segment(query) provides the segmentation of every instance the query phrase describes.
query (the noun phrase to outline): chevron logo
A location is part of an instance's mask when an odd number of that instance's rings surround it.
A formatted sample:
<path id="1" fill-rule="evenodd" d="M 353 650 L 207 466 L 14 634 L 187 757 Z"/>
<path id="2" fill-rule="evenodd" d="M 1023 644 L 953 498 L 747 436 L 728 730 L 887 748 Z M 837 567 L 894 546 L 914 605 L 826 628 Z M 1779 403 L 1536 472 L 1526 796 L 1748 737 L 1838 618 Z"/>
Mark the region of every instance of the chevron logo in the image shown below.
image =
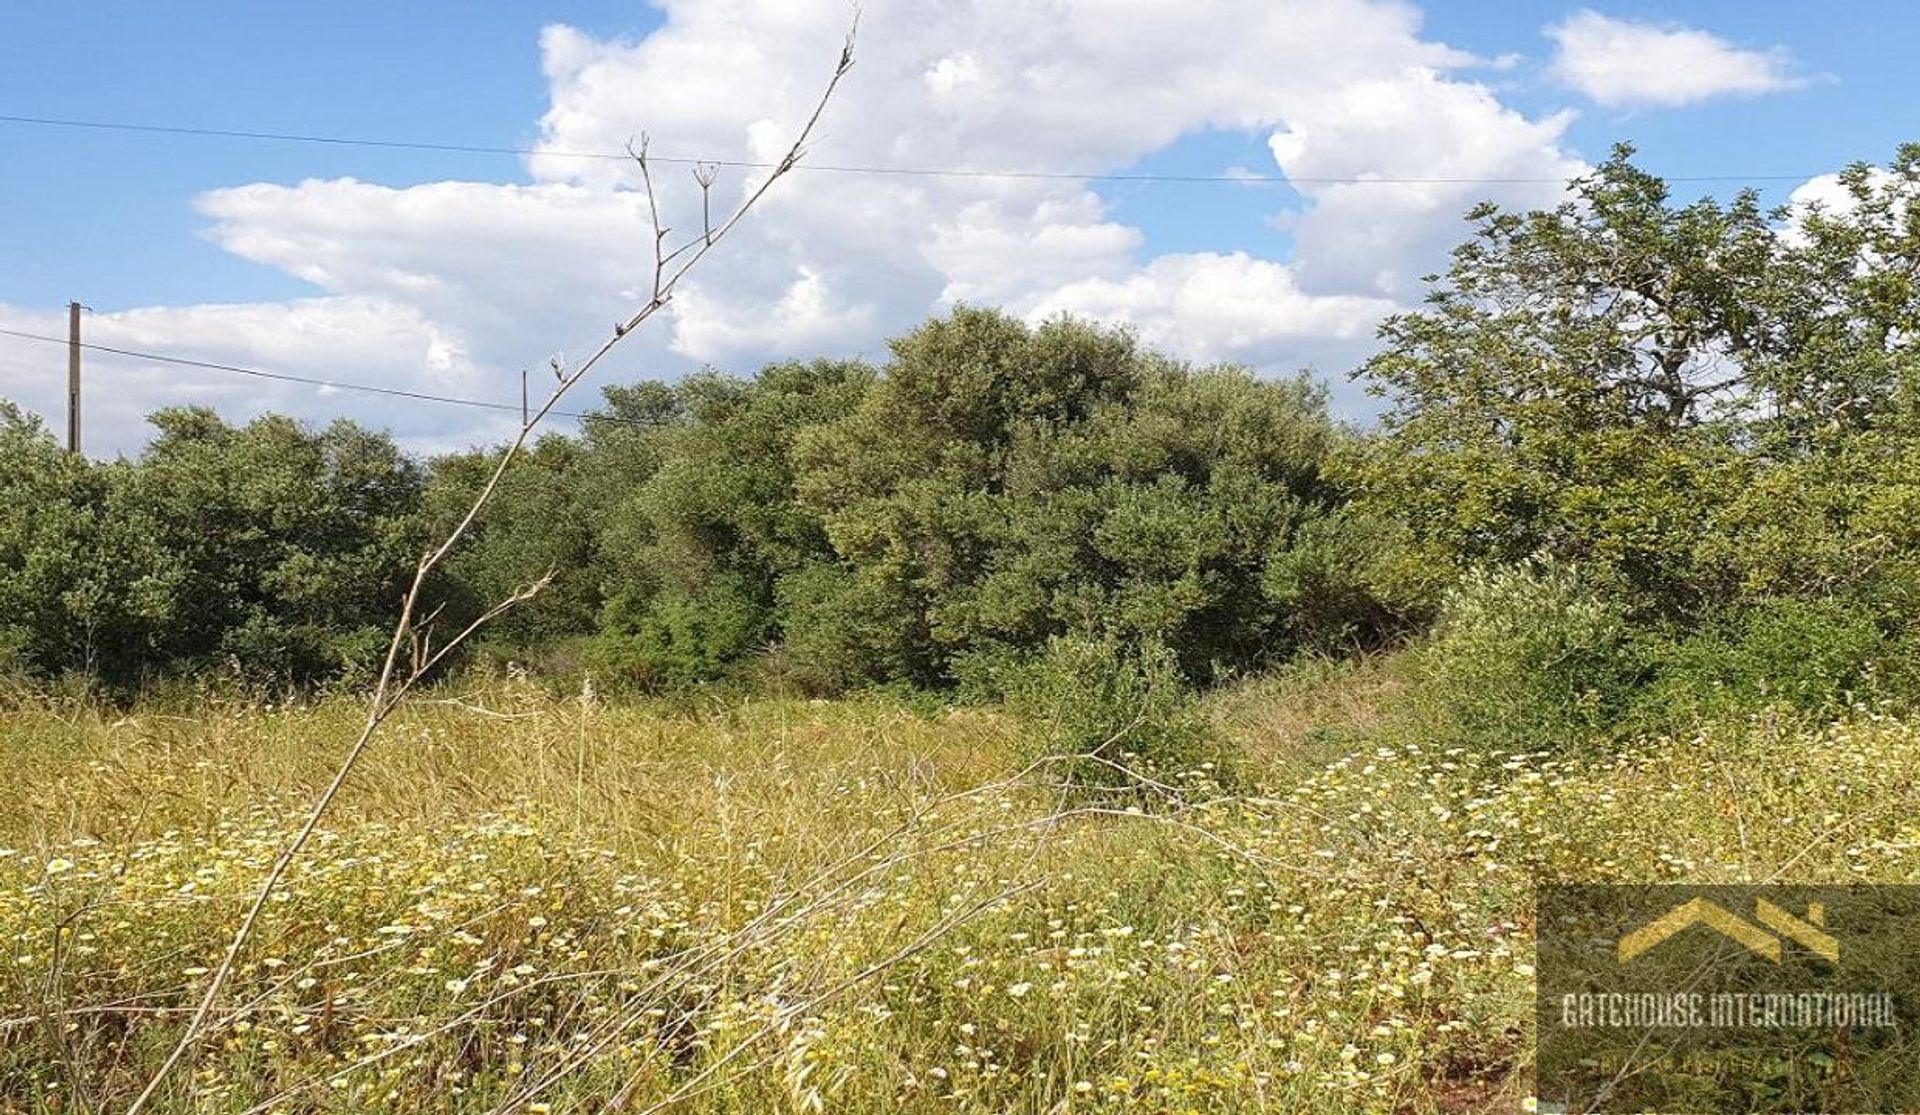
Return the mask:
<path id="1" fill-rule="evenodd" d="M 1784 943 L 1788 939 L 1833 963 L 1839 959 L 1839 941 L 1824 931 L 1824 905 L 1817 903 L 1810 904 L 1803 919 L 1764 899 L 1756 899 L 1753 920 L 1748 920 L 1711 901 L 1697 897 L 1678 906 L 1619 940 L 1617 948 L 1619 962 L 1626 963 L 1644 954 L 1670 938 L 1696 925 L 1706 926 L 1776 964 L 1782 963 Z"/>

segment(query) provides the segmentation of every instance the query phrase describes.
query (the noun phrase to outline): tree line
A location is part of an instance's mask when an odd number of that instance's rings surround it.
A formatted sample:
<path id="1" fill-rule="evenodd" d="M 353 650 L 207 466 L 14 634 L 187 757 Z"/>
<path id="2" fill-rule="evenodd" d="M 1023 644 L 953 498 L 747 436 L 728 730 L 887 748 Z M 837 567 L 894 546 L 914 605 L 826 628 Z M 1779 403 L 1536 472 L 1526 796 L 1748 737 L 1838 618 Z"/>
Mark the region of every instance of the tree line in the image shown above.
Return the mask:
<path id="1" fill-rule="evenodd" d="M 1353 374 L 1384 400 L 1379 424 L 1356 430 L 1331 419 L 1321 387 L 1154 353 L 1126 332 L 1069 320 L 1030 325 L 990 309 L 960 307 L 891 342 L 885 362 L 819 360 L 611 388 L 577 436 L 549 435 L 532 448 L 433 589 L 438 623 L 453 626 L 551 570 L 551 587 L 498 622 L 482 652 L 655 691 L 726 683 L 825 694 L 881 685 L 1002 696 L 1040 659 L 1108 647 L 1106 656 L 1201 687 L 1309 652 L 1340 653 L 1431 632 L 1436 675 L 1453 669 L 1464 692 L 1521 686 L 1527 707 L 1576 720 L 1678 685 L 1696 702 L 1750 690 L 1826 701 L 1869 688 L 1908 692 L 1901 665 L 1920 616 L 1920 147 L 1904 147 L 1888 165 L 1850 168 L 1839 205 L 1767 211 L 1753 192 L 1681 204 L 1622 147 L 1549 211 L 1479 210 L 1423 305 L 1382 324 L 1380 352 Z M 341 421 L 318 431 L 275 416 L 234 427 L 204 409 L 164 410 L 139 457 L 95 464 L 65 454 L 31 417 L 0 409 L 0 664 L 33 680 L 80 675 L 120 690 L 213 670 L 268 684 L 353 683 L 383 648 L 392 609 L 428 531 L 464 506 L 498 451 L 411 460 L 383 435 Z"/>

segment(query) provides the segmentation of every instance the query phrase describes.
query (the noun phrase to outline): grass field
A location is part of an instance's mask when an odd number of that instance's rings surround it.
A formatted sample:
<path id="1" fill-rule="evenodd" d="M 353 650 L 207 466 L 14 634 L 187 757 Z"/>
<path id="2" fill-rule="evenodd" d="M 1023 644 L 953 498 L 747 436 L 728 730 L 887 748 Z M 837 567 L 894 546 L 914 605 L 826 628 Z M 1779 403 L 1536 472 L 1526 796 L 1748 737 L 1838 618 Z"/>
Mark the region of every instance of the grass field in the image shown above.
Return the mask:
<path id="1" fill-rule="evenodd" d="M 1404 668 L 1391 661 L 1294 672 L 1214 696 L 1207 709 L 1238 757 L 1230 792 L 1204 771 L 1168 773 L 1168 788 L 1107 799 L 1068 794 L 1021 758 L 1024 726 L 988 710 L 928 710 L 885 701 L 757 701 L 702 710 L 602 705 L 505 683 L 396 716 L 241 956 L 221 1020 L 158 1104 L 173 1111 L 717 1112 L 1494 1111 L 1526 1105 L 1532 1004 L 1531 889 L 1538 880 L 1920 880 L 1920 784 L 1920 726 L 1863 711 L 1835 726 L 1752 719 L 1594 759 L 1437 750 L 1403 710 Z M 0 715 L 7 759 L 0 772 L 0 1107 L 39 1112 L 122 1109 L 170 1047 L 253 890 L 363 714 L 342 698 L 297 706 L 212 702 L 187 714 L 31 702 Z"/>

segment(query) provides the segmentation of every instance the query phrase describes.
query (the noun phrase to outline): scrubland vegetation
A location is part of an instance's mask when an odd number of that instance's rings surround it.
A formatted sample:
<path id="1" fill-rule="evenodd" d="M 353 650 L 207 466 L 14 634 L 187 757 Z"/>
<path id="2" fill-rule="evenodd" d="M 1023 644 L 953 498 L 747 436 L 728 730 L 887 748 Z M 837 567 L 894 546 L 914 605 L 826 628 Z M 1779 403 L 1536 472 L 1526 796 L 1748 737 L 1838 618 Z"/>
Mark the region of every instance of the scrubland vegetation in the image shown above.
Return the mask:
<path id="1" fill-rule="evenodd" d="M 406 713 L 274 903 L 227 996 L 234 1009 L 169 1097 L 181 1111 L 547 1110 L 842 1111 L 1513 1111 L 1530 1093 L 1532 888 L 1542 881 L 1920 881 L 1920 787 L 1890 774 L 1920 764 L 1920 725 L 1861 709 L 1826 724 L 1763 715 L 1588 757 L 1439 746 L 1409 662 L 1304 669 L 1214 698 L 1202 710 L 1257 790 L 1225 791 L 1202 769 L 1170 773 L 1166 790 L 1071 794 L 1028 772 L 1021 724 L 996 711 L 911 709 L 884 698 L 829 702 L 759 700 L 701 710 L 582 704 L 520 683 L 467 695 L 499 715 L 425 704 Z M 223 948 L 235 917 L 361 713 L 352 701 L 296 706 L 224 705 L 184 717 L 48 705 L 9 713 L 0 928 L 6 942 L 0 1068 L 6 1105 L 39 1112 L 110 1108 L 136 1090 Z"/>
<path id="2" fill-rule="evenodd" d="M 884 366 L 825 361 L 613 389 L 580 437 L 543 440 L 509 480 L 422 607 L 452 629 L 549 570 L 554 581 L 393 716 L 238 957 L 215 1026 L 159 1095 L 163 1108 L 212 1111 L 1484 1111 L 1529 1102 L 1534 888 L 1548 881 L 1916 882 L 1920 587 L 1920 148 L 1845 177 L 1852 203 L 1829 212 L 1765 213 L 1751 195 L 1678 206 L 1621 151 L 1552 213 L 1482 212 L 1424 308 L 1389 320 L 1363 378 L 1386 399 L 1377 428 L 1337 425 L 1316 386 L 1182 364 L 1116 331 L 962 308 L 896 341 Z M 9 678 L 0 782 L 0 1099 L 29 1111 L 124 1107 L 172 1046 L 250 899 L 366 714 L 357 696 L 421 543 L 471 498 L 494 453 L 412 462 L 378 434 L 172 411 L 139 460 L 78 462 L 18 414 L 0 423 L 0 645 Z"/>

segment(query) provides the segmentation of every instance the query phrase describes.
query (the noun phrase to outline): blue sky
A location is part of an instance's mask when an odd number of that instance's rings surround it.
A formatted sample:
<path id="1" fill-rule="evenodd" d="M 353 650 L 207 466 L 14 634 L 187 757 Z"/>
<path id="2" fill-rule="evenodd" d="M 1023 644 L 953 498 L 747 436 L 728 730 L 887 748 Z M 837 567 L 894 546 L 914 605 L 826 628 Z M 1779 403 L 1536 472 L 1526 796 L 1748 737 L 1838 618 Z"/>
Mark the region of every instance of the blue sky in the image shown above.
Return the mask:
<path id="1" fill-rule="evenodd" d="M 1199 80 L 1219 23 L 1268 17 L 1180 4 L 1194 43 L 1173 45 L 1164 23 L 1116 18 L 1026 4 L 1012 17 L 983 0 L 922 19 L 909 4 L 868 3 L 860 77 L 830 114 L 818 160 L 1183 174 L 1279 170 L 1270 137 L 1309 119 L 1297 166 L 1421 173 L 1407 138 L 1459 129 L 1458 148 L 1511 132 L 1465 165 L 1496 177 L 1579 165 L 1630 139 L 1650 170 L 1673 175 L 1785 175 L 1761 186 L 1777 201 L 1802 181 L 1917 138 L 1910 45 L 1920 41 L 1920 7 L 1895 3 L 1386 3 L 1310 0 L 1220 67 L 1236 85 L 1186 116 L 1149 84 Z M 595 256 L 591 233 L 544 232 L 539 208 L 618 199 L 631 183 L 506 156 L 382 150 L 0 124 L 0 325 L 43 330 L 70 297 L 88 302 L 107 341 L 334 378 L 500 395 L 504 370 L 607 318 L 624 264 Z M 761 3 L 686 0 L 665 13 L 634 3 L 394 5 L 353 1 L 323 5 L 191 4 L 14 5 L 0 33 L 0 114 L 517 147 L 544 143 L 609 148 L 644 121 L 664 149 L 736 156 L 752 148 L 755 123 L 791 123 L 819 75 L 797 44 L 823 44 L 845 18 L 845 6 Z M 1367 202 L 1283 186 L 1087 182 L 1025 193 L 981 187 L 932 197 L 908 182 L 839 185 L 795 189 L 832 219 L 745 245 L 704 297 L 623 371 L 668 376 L 708 362 L 743 371 L 772 356 L 879 351 L 881 339 L 957 299 L 1133 321 L 1156 343 L 1278 371 L 1308 363 L 1331 375 L 1365 353 L 1366 315 L 1417 297 L 1404 276 L 1431 268 L 1466 194 L 1410 198 L 1366 238 Z M 1593 32 L 1710 37 L 1724 47 L 1728 91 L 1676 89 L 1662 102 L 1610 85 L 1603 41 L 1590 79 L 1569 77 L 1565 44 L 1548 35 L 1586 13 Z M 237 418 L 272 407 L 316 419 L 347 412 L 432 449 L 495 432 L 484 416 L 397 409 L 379 401 L 205 381 L 205 399 Z M 195 399 L 202 382 L 130 367 L 103 390 L 101 446 L 137 447 L 141 407 Z M 1391 88 L 1374 148 L 1330 138 L 1374 127 L 1357 89 L 1432 62 L 1445 47 L 1478 57 L 1444 64 L 1445 85 Z M 46 410 L 46 352 L 0 347 L 0 394 Z M 408 298 L 420 284 L 484 291 L 490 306 L 526 295 L 526 321 L 462 319 L 459 301 Z M 753 52 L 745 68 L 692 80 L 670 66 L 739 48 Z M 369 353 L 328 339 L 364 337 L 374 321 L 405 351 Z M 558 278 L 530 288 L 519 268 L 580 274 L 577 298 Z M 450 231 L 434 241 L 421 231 L 421 213 L 444 203 Z M 1252 290 L 1242 318 L 1197 311 Z M 507 203 L 518 225 L 510 242 L 487 244 Z M 286 345 L 294 307 L 312 344 Z M 888 227 L 891 247 L 856 235 L 869 222 Z M 1729 183 L 1679 183 L 1680 194 L 1731 191 Z M 1256 302 L 1301 324 L 1267 327 Z M 349 178 L 369 188 L 304 188 Z"/>
<path id="2" fill-rule="evenodd" d="M 638 37 L 659 24 L 659 12 L 638 3 L 395 4 L 350 0 L 320 4 L 203 3 L 101 3 L 78 6 L 18 5 L 9 12 L 0 45 L 0 114 L 516 147 L 533 143 L 546 92 L 536 44 L 541 27 L 554 22 L 574 23 L 610 36 Z M 0 302 L 34 305 L 75 296 L 105 309 L 164 302 L 285 297 L 305 292 L 308 284 L 232 256 L 204 240 L 190 200 L 204 190 L 256 180 L 286 181 L 347 175 L 399 186 L 458 176 L 504 181 L 523 178 L 517 158 L 155 136 L 0 124 L 0 148 L 12 172 L 0 176 L 0 235 L 9 247 L 0 269 Z"/>

